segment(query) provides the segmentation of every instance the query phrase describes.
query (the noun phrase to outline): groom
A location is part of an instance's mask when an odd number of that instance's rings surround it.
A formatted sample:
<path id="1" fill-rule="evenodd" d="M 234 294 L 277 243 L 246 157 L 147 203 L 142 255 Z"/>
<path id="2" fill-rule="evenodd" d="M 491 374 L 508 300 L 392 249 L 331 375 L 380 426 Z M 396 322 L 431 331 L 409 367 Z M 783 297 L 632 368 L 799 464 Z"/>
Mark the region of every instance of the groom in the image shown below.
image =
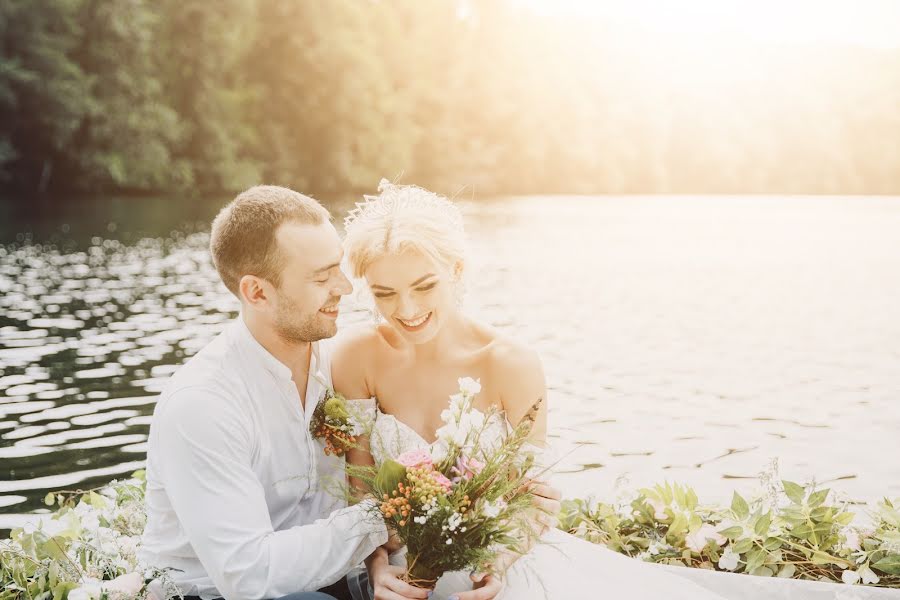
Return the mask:
<path id="1" fill-rule="evenodd" d="M 339 266 L 343 249 L 327 210 L 314 200 L 288 189 L 274 186 L 257 186 L 242 193 L 219 213 L 211 228 L 212 259 L 225 286 L 241 301 L 241 314 L 218 336 L 175 373 L 156 405 L 149 434 L 146 501 L 148 520 L 141 545 L 144 565 L 171 569 L 169 576 L 187 598 L 237 600 L 273 599 L 315 600 L 351 598 L 346 574 L 365 559 L 377 598 L 425 598 L 432 593 L 408 585 L 398 578 L 399 569 L 388 564 L 385 548 L 389 536 L 384 524 L 364 505 L 350 506 L 328 490 L 328 483 L 344 479 L 343 459 L 327 456 L 309 430 L 311 414 L 331 381 L 328 339 L 335 335 L 339 299 L 353 289 Z M 490 600 L 500 592 L 501 582 L 488 575 L 472 591 L 457 594 L 458 600 Z"/>

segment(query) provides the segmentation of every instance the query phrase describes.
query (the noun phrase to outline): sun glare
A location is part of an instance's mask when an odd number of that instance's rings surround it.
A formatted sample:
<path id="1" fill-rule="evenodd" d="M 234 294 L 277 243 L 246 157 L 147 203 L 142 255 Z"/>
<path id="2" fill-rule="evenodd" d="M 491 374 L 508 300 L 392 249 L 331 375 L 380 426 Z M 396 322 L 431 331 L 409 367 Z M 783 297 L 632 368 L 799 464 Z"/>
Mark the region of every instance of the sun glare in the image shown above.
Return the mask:
<path id="1" fill-rule="evenodd" d="M 546 14 L 575 14 L 601 18 L 615 25 L 684 36 L 736 35 L 756 43 L 804 43 L 829 42 L 876 47 L 900 47 L 900 1 L 894 0 L 597 0 L 520 0 L 536 12 Z"/>

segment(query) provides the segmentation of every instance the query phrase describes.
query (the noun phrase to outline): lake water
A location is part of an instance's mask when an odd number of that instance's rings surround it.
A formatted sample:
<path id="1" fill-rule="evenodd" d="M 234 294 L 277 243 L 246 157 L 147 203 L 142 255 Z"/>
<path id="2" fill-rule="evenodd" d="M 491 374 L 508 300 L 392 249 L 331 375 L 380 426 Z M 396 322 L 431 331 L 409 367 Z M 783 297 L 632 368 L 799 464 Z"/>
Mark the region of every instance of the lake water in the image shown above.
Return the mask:
<path id="1" fill-rule="evenodd" d="M 754 488 L 756 476 L 777 456 L 784 477 L 802 481 L 815 478 L 861 502 L 900 494 L 900 198 L 784 197 L 526 197 L 462 203 L 473 248 L 466 307 L 474 314 L 534 346 L 543 357 L 549 388 L 551 434 L 562 457 L 558 482 L 567 494 L 613 498 L 615 482 L 624 476 L 632 486 L 673 479 L 694 485 L 702 499 L 717 499 Z M 237 304 L 218 281 L 207 253 L 206 224 L 219 204 L 134 199 L 8 219 L 0 234 L 0 528 L 17 514 L 40 510 L 47 490 L 91 487 L 141 468 L 155 398 L 177 366 L 201 348 L 236 314 Z M 342 324 L 369 318 L 357 300 L 347 299 Z M 332 212 L 342 217 L 348 203 L 334 202 Z"/>

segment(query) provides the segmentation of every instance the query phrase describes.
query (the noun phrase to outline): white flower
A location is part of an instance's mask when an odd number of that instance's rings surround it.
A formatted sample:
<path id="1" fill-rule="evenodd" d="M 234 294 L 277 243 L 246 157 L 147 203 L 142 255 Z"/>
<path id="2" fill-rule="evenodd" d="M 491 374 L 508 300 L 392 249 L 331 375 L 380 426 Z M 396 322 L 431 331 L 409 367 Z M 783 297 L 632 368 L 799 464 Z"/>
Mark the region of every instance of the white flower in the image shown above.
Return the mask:
<path id="1" fill-rule="evenodd" d="M 458 379 L 459 387 L 461 391 L 471 397 L 477 394 L 481 391 L 481 387 L 480 380 L 474 380 L 468 377 Z"/>
<path id="2" fill-rule="evenodd" d="M 96 531 L 100 528 L 100 524 L 98 515 L 94 512 L 89 512 L 82 515 L 80 519 L 82 527 L 86 530 L 90 532 Z"/>
<path id="3" fill-rule="evenodd" d="M 481 511 L 484 516 L 488 518 L 496 518 L 501 512 L 505 505 L 503 501 L 498 499 L 497 501 L 493 502 L 485 502 L 482 507 Z"/>
<path id="4" fill-rule="evenodd" d="M 91 578 L 86 578 L 79 587 L 69 591 L 67 598 L 70 600 L 99 600 L 102 594 L 102 588 L 100 583 L 98 580 Z"/>
<path id="5" fill-rule="evenodd" d="M 719 546 L 725 544 L 727 540 L 717 532 L 715 527 L 707 523 L 702 525 L 696 532 L 689 534 L 686 538 L 685 542 L 688 548 L 697 553 L 700 553 L 706 545 L 708 540 L 713 540 Z"/>
<path id="6" fill-rule="evenodd" d="M 118 592 L 129 597 L 137 595 L 143 586 L 144 582 L 143 577 L 138 573 L 132 572 L 118 577 L 106 583 L 103 587 L 108 592 Z"/>
<path id="7" fill-rule="evenodd" d="M 665 550 L 667 546 L 658 542 L 659 541 L 653 541 L 648 548 L 648 551 L 651 556 L 654 556 Z"/>
<path id="8" fill-rule="evenodd" d="M 740 555 L 734 552 L 731 547 L 727 547 L 718 561 L 719 568 L 730 571 L 734 571 L 738 567 Z"/>
<path id="9" fill-rule="evenodd" d="M 446 541 L 446 545 L 451 545 L 452 543 L 452 539 L 448 538 Z"/>
<path id="10" fill-rule="evenodd" d="M 636 557 L 638 560 L 650 562 L 651 560 L 651 556 L 649 552 L 643 551 L 645 552 L 640 552 Z"/>
<path id="11" fill-rule="evenodd" d="M 436 435 L 439 440 L 443 441 L 449 445 L 460 447 L 464 445 L 468 435 L 468 431 L 464 428 L 455 423 L 449 423 L 437 429 Z"/>
<path id="12" fill-rule="evenodd" d="M 445 441 L 439 437 L 437 442 L 434 443 L 430 448 L 430 453 L 434 463 L 440 463 L 446 458 L 449 451 L 449 446 L 446 441 Z"/>
<path id="13" fill-rule="evenodd" d="M 855 571 L 847 569 L 843 571 L 841 578 L 844 583 L 850 585 L 857 584 L 860 580 L 860 575 Z"/>
<path id="14" fill-rule="evenodd" d="M 647 501 L 651 506 L 654 510 L 654 517 L 658 520 L 664 520 L 668 518 L 668 516 L 665 512 L 667 505 L 660 501 L 654 498 L 648 498 Z"/>
<path id="15" fill-rule="evenodd" d="M 845 541 L 844 542 L 844 546 L 849 549 L 857 551 L 861 550 L 861 542 L 859 534 L 855 529 L 848 528 L 844 532 Z"/>
<path id="16" fill-rule="evenodd" d="M 879 583 L 880 579 L 869 567 L 870 566 L 866 565 L 859 568 L 858 573 L 861 577 L 863 584 L 875 584 Z"/>
<path id="17" fill-rule="evenodd" d="M 462 515 L 458 513 L 455 513 L 448 518 L 447 525 L 450 531 L 454 531 L 458 528 L 462 521 Z"/>

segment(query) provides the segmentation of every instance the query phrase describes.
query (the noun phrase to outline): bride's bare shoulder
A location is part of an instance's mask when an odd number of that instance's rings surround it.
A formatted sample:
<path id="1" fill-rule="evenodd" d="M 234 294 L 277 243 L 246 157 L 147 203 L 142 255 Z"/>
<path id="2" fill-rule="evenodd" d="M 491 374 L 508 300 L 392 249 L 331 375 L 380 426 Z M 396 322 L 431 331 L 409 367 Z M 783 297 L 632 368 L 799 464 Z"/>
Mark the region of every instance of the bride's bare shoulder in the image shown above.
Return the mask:
<path id="1" fill-rule="evenodd" d="M 540 357 L 534 349 L 521 341 L 500 334 L 496 334 L 488 347 L 489 351 L 490 367 L 491 374 L 501 384 L 525 378 L 526 380 L 538 376 L 543 384 L 543 369 Z"/>
<path id="2" fill-rule="evenodd" d="M 490 377 L 500 395 L 500 402 L 512 423 L 517 423 L 538 400 L 543 400 L 539 418 L 538 429 L 542 432 L 545 426 L 546 402 L 546 384 L 542 362 L 537 352 L 529 346 L 517 340 L 503 336 L 497 336 L 490 345 Z"/>
<path id="3" fill-rule="evenodd" d="M 341 330 L 335 340 L 332 353 L 331 368 L 333 385 L 336 390 L 348 397 L 369 397 L 369 377 L 381 340 L 381 336 L 375 327 L 367 326 L 357 326 Z"/>

